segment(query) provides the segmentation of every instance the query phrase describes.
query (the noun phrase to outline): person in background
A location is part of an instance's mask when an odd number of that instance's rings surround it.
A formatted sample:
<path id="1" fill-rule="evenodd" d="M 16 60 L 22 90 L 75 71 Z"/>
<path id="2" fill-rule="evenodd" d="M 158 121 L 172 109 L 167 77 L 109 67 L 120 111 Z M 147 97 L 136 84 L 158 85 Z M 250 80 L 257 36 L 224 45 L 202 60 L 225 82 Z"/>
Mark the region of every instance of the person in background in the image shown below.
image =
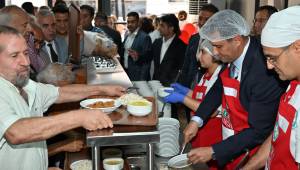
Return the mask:
<path id="1" fill-rule="evenodd" d="M 178 12 L 178 17 L 180 30 L 182 30 L 185 25 L 187 22 L 187 15 L 188 15 L 186 11 L 182 10 Z"/>
<path id="2" fill-rule="evenodd" d="M 180 35 L 180 31 L 178 23 L 178 20 L 174 14 L 166 14 L 160 18 L 159 30 L 162 37 L 155 40 L 152 46 L 152 53 L 154 64 L 154 71 L 153 80 L 159 80 L 162 84 L 162 85 L 167 87 L 174 83 L 180 69 L 181 69 L 184 59 L 185 55 L 186 45 L 177 37 Z"/>
<path id="3" fill-rule="evenodd" d="M 191 110 L 191 115 L 194 115 L 201 102 L 204 100 L 205 96 L 216 81 L 222 68 L 222 63 L 216 58 L 218 57 L 213 55 L 213 47 L 208 40 L 204 40 L 200 45 L 199 52 L 197 57 L 203 69 L 205 69 L 205 72 L 201 79 L 198 83 L 193 90 L 181 85 L 182 84 L 176 83 L 171 85 L 174 89 L 174 91 L 172 90 L 169 95 L 164 98 L 164 102 L 169 103 L 178 103 L 176 102 L 182 103 L 186 106 Z M 200 129 L 198 131 L 197 135 L 193 139 L 191 143 L 193 148 L 200 147 L 206 147 L 219 142 L 222 140 L 222 127 L 221 116 L 217 110 L 204 126 Z M 217 170 L 218 168 L 216 161 L 211 160 L 207 164 L 210 170 Z"/>
<path id="4" fill-rule="evenodd" d="M 263 6 L 259 7 L 255 14 L 255 17 L 253 21 L 252 34 L 253 35 L 260 39 L 261 34 L 262 30 L 267 22 L 270 16 L 274 13 L 278 12 L 278 11 L 274 6 L 266 5 L 267 6 Z"/>
<path id="5" fill-rule="evenodd" d="M 185 57 L 182 68 L 181 73 L 179 78 L 179 82 L 183 85 L 189 88 L 193 89 L 198 82 L 199 82 L 199 78 L 203 76 L 203 72 L 200 68 L 199 63 L 197 60 L 197 51 L 199 51 L 199 45 L 202 41 L 200 35 L 200 33 L 195 33 L 197 34 L 192 35 L 190 39 L 185 53 Z M 198 18 L 198 25 L 199 31 L 202 27 L 210 17 L 214 14 L 219 11 L 217 7 L 211 4 L 205 4 L 207 5 L 203 5 L 199 13 Z M 190 110 L 187 108 L 185 109 L 186 113 L 186 117 L 188 122 L 190 121 Z"/>
<path id="6" fill-rule="evenodd" d="M 40 55 L 47 59 L 46 64 L 47 66 L 49 63 L 53 63 L 57 62 L 65 64 L 69 62 L 68 47 L 68 46 L 64 38 L 60 37 L 57 36 L 56 31 L 56 22 L 54 14 L 51 11 L 47 10 L 39 10 L 38 14 L 37 15 L 37 21 L 40 26 L 41 26 L 44 36 L 45 40 L 45 44 L 40 51 Z"/>
<path id="7" fill-rule="evenodd" d="M 123 46 L 122 41 L 120 33 L 112 28 L 108 25 L 108 18 L 106 14 L 100 13 L 98 12 L 95 17 L 95 26 L 101 28 L 114 42 L 117 45 L 118 49 L 118 54 L 121 55 L 122 53 L 122 48 L 123 50 L 122 44 Z"/>
<path id="8" fill-rule="evenodd" d="M 155 30 L 150 33 L 149 34 L 150 37 L 152 42 L 153 43 L 156 39 L 161 38 L 160 32 L 159 31 L 159 27 L 160 19 L 159 17 L 155 17 L 153 21 L 154 29 Z"/>
<path id="9" fill-rule="evenodd" d="M 69 10 L 67 6 L 61 3 L 58 3 L 60 4 L 54 6 L 52 10 L 54 14 L 56 23 L 55 25 L 56 27 L 56 36 L 60 37 L 64 39 L 68 45 L 68 40 L 69 22 Z"/>
<path id="10" fill-rule="evenodd" d="M 154 32 L 154 28 L 152 22 L 153 22 L 152 19 L 151 19 L 147 17 L 142 17 L 140 20 L 140 29 L 146 33 L 148 34 L 152 32 L 153 30 Z"/>
<path id="11" fill-rule="evenodd" d="M 259 169 L 264 167 L 268 170 L 283 170 L 287 169 L 292 170 L 299 170 L 300 166 L 300 118 L 299 114 L 300 98 L 300 72 L 299 68 L 300 62 L 300 13 L 299 15 L 300 6 L 293 6 L 295 7 L 290 7 L 272 15 L 266 24 L 262 32 L 261 38 L 261 42 L 266 59 L 268 69 L 274 69 L 282 80 L 289 80 L 291 81 L 287 90 L 281 97 L 275 125 L 273 132 L 263 144 L 258 151 L 248 162 L 242 169 L 245 170 Z"/>
<path id="12" fill-rule="evenodd" d="M 47 150 L 45 140 L 57 134 L 79 127 L 83 127 L 89 130 L 93 130 L 112 127 L 112 122 L 108 116 L 99 110 L 80 109 L 67 112 L 58 115 L 43 117 L 43 113 L 54 103 L 62 103 L 82 100 L 92 95 L 96 95 L 119 96 L 124 94 L 125 88 L 119 86 L 79 85 L 70 85 L 62 87 L 57 87 L 50 85 L 35 82 L 29 79 L 29 67 L 30 63 L 28 55 L 28 47 L 24 38 L 16 29 L 6 26 L 0 26 L 0 77 L 1 85 L 0 110 L 1 114 L 0 119 L 0 159 L 1 169 L 47 170 Z"/>
<path id="13" fill-rule="evenodd" d="M 274 125 L 280 96 L 285 89 L 284 85 L 272 72 L 268 72 L 266 67 L 262 49 L 259 42 L 254 37 L 249 37 L 250 31 L 249 25 L 241 15 L 232 10 L 222 10 L 211 17 L 201 29 L 200 34 L 202 38 L 207 39 L 211 42 L 214 48 L 214 55 L 218 55 L 221 61 L 228 64 L 227 68 L 223 70 L 213 86 L 197 109 L 196 114 L 192 119 L 184 131 L 184 141 L 189 142 L 197 133 L 198 129 L 202 127 L 210 118 L 217 108 L 222 104 L 222 136 L 223 140 L 208 147 L 201 147 L 193 149 L 188 153 L 189 161 L 194 164 L 200 162 L 207 162 L 211 160 L 216 160 L 219 166 L 231 170 L 237 168 L 245 155 L 253 156 L 257 149 L 270 134 Z"/>
<path id="14" fill-rule="evenodd" d="M 33 2 L 24 2 L 21 7 L 29 14 L 35 16 L 34 7 L 32 3 Z"/>
<path id="15" fill-rule="evenodd" d="M 100 34 L 106 35 L 103 30 L 99 28 L 92 25 L 92 22 L 94 18 L 95 10 L 92 6 L 88 5 L 83 5 L 81 6 L 80 7 L 80 23 L 82 26 L 83 30 L 88 31 L 102 33 Z"/>
<path id="16" fill-rule="evenodd" d="M 124 48 L 123 53 L 123 55 L 121 55 L 121 62 L 131 81 L 149 80 L 150 78 L 150 66 L 152 58 L 151 57 L 151 38 L 144 32 L 139 28 L 139 14 L 135 12 L 131 12 L 127 14 L 127 24 L 128 32 L 125 36 L 123 43 Z"/>

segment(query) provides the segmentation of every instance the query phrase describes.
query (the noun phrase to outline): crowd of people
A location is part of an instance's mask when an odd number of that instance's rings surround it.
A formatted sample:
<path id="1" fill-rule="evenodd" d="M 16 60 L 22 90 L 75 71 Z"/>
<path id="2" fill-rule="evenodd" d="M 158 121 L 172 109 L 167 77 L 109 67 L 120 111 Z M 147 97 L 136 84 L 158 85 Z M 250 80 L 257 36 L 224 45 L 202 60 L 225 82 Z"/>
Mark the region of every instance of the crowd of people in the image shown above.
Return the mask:
<path id="1" fill-rule="evenodd" d="M 206 163 L 210 169 L 240 169 L 247 170 L 264 168 L 279 170 L 289 168 L 293 170 L 300 170 L 300 117 L 298 113 L 300 106 L 300 66 L 300 6 L 295 6 L 279 11 L 273 6 L 262 6 L 256 11 L 252 29 L 241 14 L 230 9 L 220 10 L 210 3 L 202 7 L 198 15 L 197 29 L 187 21 L 187 13 L 181 10 L 177 16 L 173 14 L 165 14 L 161 16 L 142 17 L 135 11 L 127 13 L 127 30 L 122 41 L 121 35 L 110 22 L 112 18 L 88 5 L 80 5 L 80 53 L 87 47 L 84 40 L 87 31 L 109 38 L 116 46 L 120 62 L 131 81 L 159 80 L 164 86 L 171 86 L 175 90 L 168 90 L 169 95 L 163 98 L 165 103 L 179 103 L 185 106 L 186 117 L 190 121 L 184 130 L 184 144 L 191 142 L 192 150 L 188 153 L 189 163 Z M 0 86 L 1 90 L 0 101 L 0 164 L 2 169 L 42 170 L 48 168 L 48 157 L 62 151 L 79 151 L 83 143 L 76 141 L 77 149 L 68 147 L 75 141 L 64 141 L 65 149 L 58 148 L 53 145 L 46 145 L 46 140 L 56 135 L 78 127 L 93 130 L 113 127 L 112 121 L 107 115 L 98 110 L 79 109 L 53 116 L 43 115 L 53 103 L 62 103 L 78 101 L 93 95 L 121 96 L 126 92 L 125 88 L 117 85 L 94 85 L 72 84 L 59 87 L 54 85 L 37 82 L 36 77 L 51 65 L 57 63 L 71 67 L 81 63 L 70 57 L 69 48 L 69 21 L 70 15 L 68 5 L 63 1 L 58 1 L 52 9 L 46 6 L 35 10 L 32 3 L 26 2 L 20 7 L 12 5 L 0 9 Z M 172 106 L 173 116 L 178 104 Z"/>

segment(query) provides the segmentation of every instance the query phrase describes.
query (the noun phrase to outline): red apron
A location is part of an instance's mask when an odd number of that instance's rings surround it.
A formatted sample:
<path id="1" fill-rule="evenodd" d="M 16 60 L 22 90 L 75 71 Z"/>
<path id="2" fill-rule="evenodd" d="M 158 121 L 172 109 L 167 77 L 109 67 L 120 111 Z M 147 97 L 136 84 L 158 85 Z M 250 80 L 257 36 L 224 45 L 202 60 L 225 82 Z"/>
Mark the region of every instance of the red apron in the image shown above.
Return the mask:
<path id="1" fill-rule="evenodd" d="M 244 109 L 239 100 L 240 83 L 237 79 L 230 78 L 229 73 L 229 68 L 226 68 L 221 74 L 220 76 L 222 81 L 223 86 L 222 105 L 222 132 L 223 140 L 224 140 L 233 135 L 237 134 L 244 129 L 249 127 L 248 122 L 248 112 Z M 241 160 L 243 158 L 244 154 L 242 154 L 242 155 L 227 164 L 225 168 L 229 170 L 231 170 L 235 169 L 238 164 Z M 251 156 L 252 155 L 256 152 L 257 148 L 255 148 L 250 151 L 249 155 Z"/>
<path id="2" fill-rule="evenodd" d="M 214 118 L 210 118 L 208 122 L 202 127 L 198 130 L 197 135 L 193 139 L 191 142 L 193 148 L 200 147 L 205 147 L 210 146 L 221 141 L 222 141 L 222 129 L 221 118 L 217 117 L 212 117 Z M 195 99 L 201 103 L 202 102 L 204 98 L 206 93 L 207 87 L 205 84 L 205 82 L 210 80 L 211 76 L 207 76 L 207 73 L 202 77 L 203 81 L 200 85 L 196 85 L 193 91 L 192 98 Z M 210 170 L 217 170 L 217 162 L 215 161 L 210 161 L 206 164 L 209 166 Z M 191 114 L 192 116 L 196 113 L 192 111 Z"/>
<path id="3" fill-rule="evenodd" d="M 291 153 L 290 148 L 290 143 L 291 133 L 293 122 L 294 119 L 296 114 L 296 110 L 293 106 L 289 104 L 289 101 L 293 95 L 296 89 L 296 88 L 298 84 L 299 86 L 300 82 L 295 81 L 290 82 L 290 88 L 281 98 L 275 127 L 273 132 L 272 137 L 271 149 L 269 157 L 267 162 L 266 169 L 275 170 L 287 170 L 285 169 L 293 170 L 298 170 L 298 165 L 295 161 L 295 160 Z"/>

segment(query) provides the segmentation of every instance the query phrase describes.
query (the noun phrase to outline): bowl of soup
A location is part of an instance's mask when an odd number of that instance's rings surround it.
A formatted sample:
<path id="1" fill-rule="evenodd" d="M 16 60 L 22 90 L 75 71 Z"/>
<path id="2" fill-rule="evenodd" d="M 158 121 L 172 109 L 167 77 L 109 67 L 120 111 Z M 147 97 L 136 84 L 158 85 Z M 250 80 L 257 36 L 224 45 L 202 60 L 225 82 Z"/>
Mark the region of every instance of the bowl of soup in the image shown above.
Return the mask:
<path id="1" fill-rule="evenodd" d="M 127 105 L 127 110 L 131 115 L 136 116 L 145 116 L 151 113 L 152 109 L 152 103 L 146 100 L 132 100 L 134 101 L 130 101 Z"/>
<path id="2" fill-rule="evenodd" d="M 104 159 L 103 162 L 103 168 L 106 170 L 119 170 L 123 169 L 124 164 L 124 160 L 121 158 L 106 158 L 108 159 Z"/>

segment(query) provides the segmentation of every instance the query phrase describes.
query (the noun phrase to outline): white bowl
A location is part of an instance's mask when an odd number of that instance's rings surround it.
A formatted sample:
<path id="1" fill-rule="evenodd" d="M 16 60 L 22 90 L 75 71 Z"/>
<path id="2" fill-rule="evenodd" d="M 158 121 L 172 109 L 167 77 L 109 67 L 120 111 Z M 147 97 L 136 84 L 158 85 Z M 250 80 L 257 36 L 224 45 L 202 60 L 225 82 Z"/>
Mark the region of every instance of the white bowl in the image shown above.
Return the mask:
<path id="1" fill-rule="evenodd" d="M 87 160 L 79 160 L 72 163 L 71 162 L 70 168 L 73 170 L 92 170 L 92 162 L 93 161 L 89 160 L 85 159 Z"/>
<path id="2" fill-rule="evenodd" d="M 106 170 L 119 170 L 123 169 L 124 164 L 124 160 L 121 158 L 106 158 L 108 159 L 104 159 L 103 162 L 103 168 Z"/>
<path id="3" fill-rule="evenodd" d="M 80 102 L 80 106 L 84 108 L 91 109 L 99 109 L 104 112 L 106 113 L 110 113 L 115 110 L 119 107 L 121 106 L 121 102 L 118 100 L 111 99 L 105 98 L 97 98 L 95 99 L 87 99 Z M 101 102 L 99 101 L 103 102 L 114 101 L 114 106 L 112 107 L 98 108 L 94 108 L 87 106 L 96 102 Z"/>
<path id="4" fill-rule="evenodd" d="M 162 87 L 164 88 L 160 88 L 159 87 L 158 92 L 159 97 L 163 97 L 162 98 L 167 96 L 171 93 L 165 92 L 165 90 L 174 90 L 174 88 L 168 87 Z"/>
<path id="5" fill-rule="evenodd" d="M 151 114 L 152 108 L 152 103 L 148 101 L 144 100 L 133 100 L 135 101 L 130 101 L 127 106 L 127 111 L 131 114 L 135 116 L 145 116 L 149 114 L 150 112 Z M 142 102 L 142 106 L 141 104 Z"/>

